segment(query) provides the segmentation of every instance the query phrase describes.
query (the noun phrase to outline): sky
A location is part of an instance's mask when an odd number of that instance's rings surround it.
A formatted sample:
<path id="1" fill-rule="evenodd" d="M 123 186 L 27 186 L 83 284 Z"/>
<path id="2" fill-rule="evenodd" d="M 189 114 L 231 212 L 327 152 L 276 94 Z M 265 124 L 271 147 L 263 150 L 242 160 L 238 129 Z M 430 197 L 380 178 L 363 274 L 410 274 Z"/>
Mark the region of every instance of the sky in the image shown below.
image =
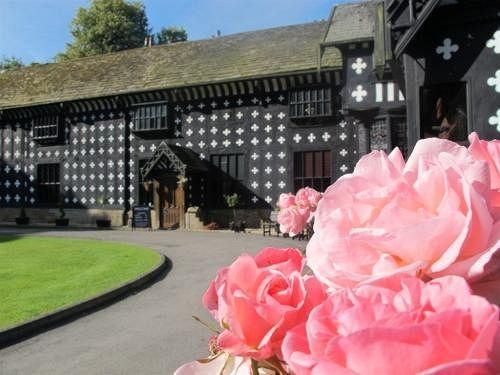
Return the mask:
<path id="1" fill-rule="evenodd" d="M 185 27 L 189 40 L 193 40 L 209 38 L 220 30 L 223 35 L 246 31 L 315 21 L 328 18 L 334 4 L 348 2 L 348 0 L 201 0 L 194 1 L 171 0 L 144 0 L 148 21 L 154 32 L 159 31 L 161 27 L 176 26 Z M 51 62 L 57 53 L 64 51 L 66 44 L 71 42 L 70 23 L 79 7 L 88 7 L 91 0 L 0 0 L 0 58 L 7 57 L 20 58 L 24 64 Z"/>

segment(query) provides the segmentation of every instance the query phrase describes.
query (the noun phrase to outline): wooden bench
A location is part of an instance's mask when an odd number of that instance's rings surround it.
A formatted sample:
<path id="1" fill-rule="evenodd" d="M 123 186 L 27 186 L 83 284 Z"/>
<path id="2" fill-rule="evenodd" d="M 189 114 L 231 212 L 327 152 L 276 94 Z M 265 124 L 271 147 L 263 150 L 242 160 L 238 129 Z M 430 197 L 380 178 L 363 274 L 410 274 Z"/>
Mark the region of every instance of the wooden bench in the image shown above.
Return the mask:
<path id="1" fill-rule="evenodd" d="M 279 211 L 272 211 L 268 219 L 263 219 L 262 222 L 263 235 L 264 237 L 267 233 L 270 237 L 272 235 L 272 231 L 275 230 L 277 236 L 279 236 L 280 232 L 279 227 L 279 223 L 277 222 L 278 212 Z"/>
<path id="2" fill-rule="evenodd" d="M 303 240 L 310 240 L 313 234 L 314 234 L 313 227 L 313 222 L 309 222 L 303 230 L 302 232 L 297 234 L 296 236 L 292 237 L 292 239 Z"/>

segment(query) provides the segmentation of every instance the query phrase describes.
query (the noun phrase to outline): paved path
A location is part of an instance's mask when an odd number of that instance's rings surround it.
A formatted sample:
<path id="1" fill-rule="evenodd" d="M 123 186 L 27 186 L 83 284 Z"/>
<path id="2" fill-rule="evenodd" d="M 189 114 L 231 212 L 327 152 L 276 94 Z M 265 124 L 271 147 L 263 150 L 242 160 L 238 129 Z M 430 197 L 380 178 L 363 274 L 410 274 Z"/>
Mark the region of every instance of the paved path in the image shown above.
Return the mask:
<path id="1" fill-rule="evenodd" d="M 253 254 L 264 246 L 286 247 L 291 246 L 305 247 L 305 242 L 253 234 L 238 234 L 227 232 L 199 232 L 175 231 L 142 232 L 118 231 L 58 231 L 40 230 L 34 232 L 38 235 L 52 235 L 106 240 L 142 244 L 166 255 L 172 261 L 172 269 L 162 280 L 139 292 L 112 305 L 67 324 L 53 329 L 12 346 L 0 350 L 0 375 L 22 374 L 73 375 L 155 374 L 170 375 L 180 364 L 206 355 L 206 342 L 210 335 L 209 331 L 190 317 L 195 315 L 208 322 L 213 322 L 201 303 L 201 297 L 219 267 L 230 264 L 243 250 Z M 15 231 L 15 229 L 0 229 L 0 234 Z"/>

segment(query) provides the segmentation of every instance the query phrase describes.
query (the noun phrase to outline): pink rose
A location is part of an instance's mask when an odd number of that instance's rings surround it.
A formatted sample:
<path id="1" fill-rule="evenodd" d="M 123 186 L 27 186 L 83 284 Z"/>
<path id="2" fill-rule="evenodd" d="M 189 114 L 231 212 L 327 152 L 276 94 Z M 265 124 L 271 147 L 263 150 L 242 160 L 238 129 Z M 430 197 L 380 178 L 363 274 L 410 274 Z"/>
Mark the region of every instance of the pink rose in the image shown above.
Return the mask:
<path id="1" fill-rule="evenodd" d="M 296 197 L 290 193 L 282 193 L 279 198 L 277 205 L 280 209 L 277 220 L 280 225 L 280 231 L 283 233 L 287 233 L 292 237 L 302 232 L 306 226 L 308 222 L 312 220 L 313 214 L 322 195 L 314 189 L 307 187 L 298 190 Z"/>
<path id="2" fill-rule="evenodd" d="M 321 193 L 309 187 L 304 187 L 306 188 L 299 189 L 296 194 L 295 201 L 298 206 L 303 207 L 308 207 L 314 212 L 321 197 Z"/>
<path id="3" fill-rule="evenodd" d="M 376 151 L 363 157 L 357 164 L 353 173 L 342 177 L 327 189 L 318 205 L 315 215 L 314 235 L 307 247 L 308 263 L 320 280 L 331 286 L 352 286 L 370 279 L 401 272 L 431 278 L 447 275 L 460 275 L 474 282 L 496 271 L 500 263 L 492 261 L 500 246 L 500 222 L 495 220 L 489 205 L 491 192 L 488 167 L 486 161 L 474 159 L 466 148 L 446 140 L 434 138 L 419 141 L 406 165 L 398 148 L 389 155 Z"/>
<path id="4" fill-rule="evenodd" d="M 293 206 L 285 209 L 281 209 L 278 215 L 277 220 L 280 225 L 280 231 L 283 233 L 287 233 L 292 237 L 302 232 L 309 220 L 311 216 L 311 212 L 309 208 L 302 208 L 295 206 Z"/>
<path id="5" fill-rule="evenodd" d="M 221 352 L 217 355 L 209 360 L 195 361 L 187 363 L 178 368 L 174 373 L 174 375 L 206 375 L 213 374 L 236 375 L 247 375 L 251 374 L 251 368 L 250 359 L 239 357 L 233 357 L 227 353 Z"/>
<path id="6" fill-rule="evenodd" d="M 277 207 L 281 209 L 285 209 L 295 205 L 295 197 L 293 194 L 289 193 L 284 193 L 280 194 L 277 204 Z"/>
<path id="7" fill-rule="evenodd" d="M 313 277 L 302 277 L 301 272 L 305 261 L 298 249 L 265 248 L 254 257 L 247 254 L 241 255 L 231 266 L 221 269 L 203 297 L 204 304 L 224 330 L 218 337 L 218 344 L 221 349 L 233 355 L 261 359 L 269 358 L 275 355 L 280 356 L 281 342 L 286 332 L 296 325 L 305 321 L 310 310 L 325 298 L 325 292 L 322 285 Z"/>
<path id="8" fill-rule="evenodd" d="M 497 345 L 500 337 L 498 307 L 487 302 L 484 298 L 472 295 L 465 280 L 454 275 L 432 280 L 426 284 L 417 278 L 393 276 L 370 284 L 365 284 L 354 290 L 345 289 L 335 293 L 312 311 L 306 323 L 292 329 L 285 337 L 282 349 L 284 358 L 294 375 L 311 374 L 382 374 L 386 375 L 415 374 L 477 374 L 496 374 L 499 370 L 494 362 L 500 355 L 500 349 Z"/>
<path id="9" fill-rule="evenodd" d="M 252 374 L 251 361 L 249 358 L 231 356 L 229 353 L 220 352 L 217 356 L 206 360 L 189 362 L 178 368 L 174 373 L 174 375 L 213 375 L 217 374 L 230 375 L 247 375 Z M 259 372 L 258 375 L 275 375 L 275 372 L 269 369 L 259 368 Z"/>
<path id="10" fill-rule="evenodd" d="M 490 187 L 492 191 L 491 204 L 494 207 L 497 217 L 500 218 L 500 140 L 486 141 L 480 140 L 475 132 L 469 135 L 469 143 L 470 141 L 469 151 L 475 159 L 486 161 L 490 172 Z"/>

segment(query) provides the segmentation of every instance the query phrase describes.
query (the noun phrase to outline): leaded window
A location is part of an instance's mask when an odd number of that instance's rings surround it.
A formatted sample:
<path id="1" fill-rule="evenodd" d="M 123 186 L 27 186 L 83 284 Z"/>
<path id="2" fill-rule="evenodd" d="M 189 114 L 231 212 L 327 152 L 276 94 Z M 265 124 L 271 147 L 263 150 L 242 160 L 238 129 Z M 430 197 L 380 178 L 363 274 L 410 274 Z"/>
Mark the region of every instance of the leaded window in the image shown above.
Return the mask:
<path id="1" fill-rule="evenodd" d="M 58 204 L 60 197 L 60 166 L 57 162 L 53 164 L 39 164 L 37 168 L 37 185 L 38 199 L 40 203 L 45 204 Z"/>
<path id="2" fill-rule="evenodd" d="M 324 191 L 331 184 L 331 153 L 328 149 L 321 151 L 312 151 L 294 152 L 294 192 L 304 187 L 311 187 L 319 191 Z"/>
<path id="3" fill-rule="evenodd" d="M 207 191 L 208 195 L 207 204 L 213 207 L 222 207 L 227 206 L 223 196 L 234 194 L 236 193 L 242 197 L 245 189 L 244 184 L 245 175 L 244 158 L 244 154 L 220 154 L 216 155 L 211 155 L 210 160 L 216 169 L 211 176 L 211 180 L 210 187 Z"/>
<path id="4" fill-rule="evenodd" d="M 384 115 L 383 117 L 379 117 L 375 119 L 371 127 L 370 134 L 370 150 L 381 150 L 389 152 L 390 146 L 390 139 L 389 128 L 387 119 Z"/>
<path id="5" fill-rule="evenodd" d="M 290 92 L 290 101 L 289 99 L 290 115 L 291 118 L 308 118 L 330 116 L 332 115 L 332 97 L 330 88 L 322 87 L 308 87 L 294 90 Z"/>
<path id="6" fill-rule="evenodd" d="M 38 117 L 33 120 L 33 139 L 41 141 L 46 140 L 55 140 L 59 138 L 59 115 L 46 115 L 44 116 Z"/>
<path id="7" fill-rule="evenodd" d="M 152 104 L 139 105 L 134 108 L 132 115 L 132 119 L 134 126 L 134 131 L 143 131 L 166 130 L 168 129 L 167 116 L 167 103 L 150 103 Z"/>
<path id="8" fill-rule="evenodd" d="M 212 164 L 219 168 L 223 172 L 227 175 L 238 181 L 242 182 L 244 178 L 244 161 L 243 154 L 224 154 L 220 155 L 211 155 L 211 160 Z"/>

